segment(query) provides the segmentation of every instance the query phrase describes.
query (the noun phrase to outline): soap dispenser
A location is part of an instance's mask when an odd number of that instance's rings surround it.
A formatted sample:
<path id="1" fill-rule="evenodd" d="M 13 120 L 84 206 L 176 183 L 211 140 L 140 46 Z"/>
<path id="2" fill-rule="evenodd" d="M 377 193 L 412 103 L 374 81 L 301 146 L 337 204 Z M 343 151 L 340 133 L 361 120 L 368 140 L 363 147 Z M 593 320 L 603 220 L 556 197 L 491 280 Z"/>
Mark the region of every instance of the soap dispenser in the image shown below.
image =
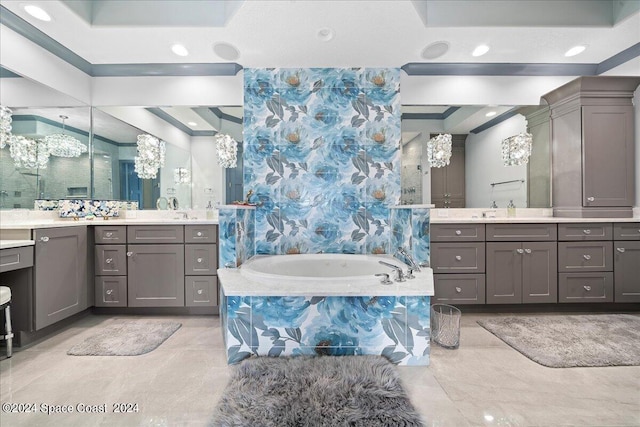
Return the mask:
<path id="1" fill-rule="evenodd" d="M 209 201 L 206 207 L 206 219 L 208 220 L 212 220 L 214 219 L 214 215 L 212 203 L 213 202 Z"/>
<path id="2" fill-rule="evenodd" d="M 510 217 L 515 217 L 516 215 L 516 207 L 513 202 L 513 200 L 510 200 L 508 205 L 507 208 L 507 216 Z"/>

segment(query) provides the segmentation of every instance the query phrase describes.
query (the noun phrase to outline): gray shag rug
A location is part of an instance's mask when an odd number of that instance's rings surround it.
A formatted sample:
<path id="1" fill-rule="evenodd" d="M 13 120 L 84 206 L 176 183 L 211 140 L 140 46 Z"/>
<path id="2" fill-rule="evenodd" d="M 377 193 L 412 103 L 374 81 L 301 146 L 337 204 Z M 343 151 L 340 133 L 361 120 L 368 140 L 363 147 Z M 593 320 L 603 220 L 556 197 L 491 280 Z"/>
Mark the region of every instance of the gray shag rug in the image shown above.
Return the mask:
<path id="1" fill-rule="evenodd" d="M 155 349 L 181 327 L 181 323 L 141 319 L 115 322 L 99 329 L 98 333 L 75 345 L 67 351 L 67 355 L 82 356 L 133 356 L 148 353 Z"/>
<path id="2" fill-rule="evenodd" d="M 640 316 L 619 314 L 599 314 L 595 315 L 552 315 L 537 317 L 518 316 L 481 320 L 477 323 L 533 361 L 545 366 L 555 368 L 578 367 L 630 366 L 640 365 Z"/>
<path id="3" fill-rule="evenodd" d="M 219 427 L 234 426 L 268 427 L 307 426 L 361 426 L 365 427 L 423 426 L 420 416 L 413 407 L 402 386 L 395 366 L 382 356 L 296 356 L 292 357 L 260 357 L 245 359 L 235 370 L 216 408 L 214 417 L 210 425 Z"/>

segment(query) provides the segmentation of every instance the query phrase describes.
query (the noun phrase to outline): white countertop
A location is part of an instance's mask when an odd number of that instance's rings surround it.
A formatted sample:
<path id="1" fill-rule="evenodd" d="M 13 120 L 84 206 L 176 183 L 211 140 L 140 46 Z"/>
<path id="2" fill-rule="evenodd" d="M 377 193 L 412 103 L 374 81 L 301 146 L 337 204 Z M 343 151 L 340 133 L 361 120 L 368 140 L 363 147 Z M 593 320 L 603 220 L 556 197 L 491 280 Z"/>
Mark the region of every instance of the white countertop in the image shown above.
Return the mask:
<path id="1" fill-rule="evenodd" d="M 8 249 L 20 247 L 31 246 L 35 245 L 35 241 L 33 240 L 0 240 L 0 249 Z"/>
<path id="2" fill-rule="evenodd" d="M 433 224 L 448 224 L 471 223 L 502 223 L 506 224 L 513 223 L 618 223 L 640 223 L 640 218 L 596 218 L 552 217 L 507 217 L 485 218 L 461 217 L 453 217 L 449 218 L 437 217 L 431 217 L 429 221 Z"/>

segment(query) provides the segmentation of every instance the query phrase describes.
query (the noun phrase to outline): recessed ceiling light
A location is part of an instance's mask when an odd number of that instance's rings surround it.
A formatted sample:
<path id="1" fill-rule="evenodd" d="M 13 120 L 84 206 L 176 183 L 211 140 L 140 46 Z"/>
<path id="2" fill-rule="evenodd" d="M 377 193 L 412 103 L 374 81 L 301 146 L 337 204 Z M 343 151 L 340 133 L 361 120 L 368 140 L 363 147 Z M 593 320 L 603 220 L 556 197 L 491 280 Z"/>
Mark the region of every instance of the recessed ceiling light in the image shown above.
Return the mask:
<path id="1" fill-rule="evenodd" d="M 479 45 L 473 50 L 472 55 L 472 56 L 477 57 L 481 56 L 487 53 L 490 49 L 491 48 L 487 45 L 481 44 L 483 45 Z"/>
<path id="2" fill-rule="evenodd" d="M 320 28 L 317 32 L 317 38 L 325 42 L 332 40 L 335 34 L 334 30 L 328 27 L 322 27 L 324 28 Z"/>
<path id="3" fill-rule="evenodd" d="M 582 45 L 578 45 L 569 49 L 564 55 L 566 57 L 570 57 L 575 56 L 583 52 L 586 48 L 587 47 Z"/>
<path id="4" fill-rule="evenodd" d="M 213 46 L 214 53 L 222 59 L 230 61 L 236 60 L 239 58 L 240 54 L 239 50 L 234 46 L 228 43 L 224 42 L 216 42 Z"/>
<path id="5" fill-rule="evenodd" d="M 175 54 L 179 56 L 188 56 L 189 53 L 185 46 L 184 46 L 181 44 L 175 44 L 173 45 L 172 45 L 171 49 L 173 52 Z"/>
<path id="6" fill-rule="evenodd" d="M 197 126 L 198 124 L 196 122 L 190 121 L 187 123 L 189 126 Z"/>
<path id="7" fill-rule="evenodd" d="M 486 117 L 492 117 L 496 115 L 497 114 L 496 111 L 490 111 L 485 114 Z"/>
<path id="8" fill-rule="evenodd" d="M 448 42 L 444 41 L 438 41 L 432 43 L 428 45 L 423 49 L 421 53 L 421 57 L 425 59 L 435 59 L 442 56 L 448 52 L 450 46 Z"/>
<path id="9" fill-rule="evenodd" d="M 39 20 L 47 22 L 51 21 L 51 17 L 46 11 L 39 7 L 34 5 L 24 5 L 24 10 L 30 15 Z"/>

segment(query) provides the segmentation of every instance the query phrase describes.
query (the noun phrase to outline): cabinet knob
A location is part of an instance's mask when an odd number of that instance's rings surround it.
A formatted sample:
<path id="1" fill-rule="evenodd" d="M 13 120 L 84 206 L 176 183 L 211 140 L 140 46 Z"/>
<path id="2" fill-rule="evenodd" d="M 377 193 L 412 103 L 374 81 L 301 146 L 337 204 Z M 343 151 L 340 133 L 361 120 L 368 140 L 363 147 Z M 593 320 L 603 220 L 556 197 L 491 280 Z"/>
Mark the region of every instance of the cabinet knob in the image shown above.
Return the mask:
<path id="1" fill-rule="evenodd" d="M 615 249 L 617 250 L 617 251 L 621 253 L 624 253 L 625 252 L 625 248 L 621 247 Z"/>
<path id="2" fill-rule="evenodd" d="M 462 289 L 459 287 L 455 287 L 456 294 L 457 293 L 461 293 Z"/>
<path id="3" fill-rule="evenodd" d="M 201 289 L 200 288 L 197 292 L 198 295 L 202 295 L 203 294 L 203 290 Z"/>
<path id="4" fill-rule="evenodd" d="M 104 261 L 108 264 L 110 264 L 114 261 L 113 260 L 112 258 L 108 258 Z"/>
<path id="5" fill-rule="evenodd" d="M 197 258 L 197 262 L 200 263 L 204 262 L 203 261 L 203 258 Z"/>
<path id="6" fill-rule="evenodd" d="M 585 254 L 584 253 L 583 257 L 585 260 L 589 260 L 591 259 L 591 255 Z"/>
<path id="7" fill-rule="evenodd" d="M 112 289 L 108 289 L 107 291 L 106 289 L 106 294 L 109 295 L 110 295 L 114 292 L 113 291 Z"/>
<path id="8" fill-rule="evenodd" d="M 39 240 L 42 242 L 47 242 L 49 241 L 49 237 L 47 236 L 42 236 Z"/>
<path id="9" fill-rule="evenodd" d="M 131 251 L 129 251 L 125 254 L 129 257 L 133 256 L 133 252 Z"/>
<path id="10" fill-rule="evenodd" d="M 461 235 L 461 230 L 456 230 L 455 233 L 457 235 Z"/>
<path id="11" fill-rule="evenodd" d="M 105 236 L 109 238 L 113 236 L 113 233 L 111 232 L 107 232 L 106 231 Z"/>
<path id="12" fill-rule="evenodd" d="M 592 202 L 596 199 L 593 197 L 589 197 L 586 199 L 590 202 Z"/>
<path id="13" fill-rule="evenodd" d="M 591 291 L 591 286 L 585 285 L 582 287 L 587 291 Z"/>
<path id="14" fill-rule="evenodd" d="M 591 234 L 591 230 L 590 229 L 586 229 L 582 231 L 584 232 L 583 233 L 587 235 Z"/>
<path id="15" fill-rule="evenodd" d="M 528 249 L 524 249 L 524 252 L 528 254 L 531 254 L 532 252 L 532 250 L 527 248 Z"/>
<path id="16" fill-rule="evenodd" d="M 200 231 L 199 231 L 195 234 L 199 237 L 202 237 L 203 233 Z"/>
<path id="17" fill-rule="evenodd" d="M 461 261 L 462 259 L 463 258 L 459 255 L 455 256 L 455 258 L 457 261 Z"/>
<path id="18" fill-rule="evenodd" d="M 524 250 L 522 249 L 516 249 L 516 252 L 519 254 L 523 254 L 524 252 Z"/>

